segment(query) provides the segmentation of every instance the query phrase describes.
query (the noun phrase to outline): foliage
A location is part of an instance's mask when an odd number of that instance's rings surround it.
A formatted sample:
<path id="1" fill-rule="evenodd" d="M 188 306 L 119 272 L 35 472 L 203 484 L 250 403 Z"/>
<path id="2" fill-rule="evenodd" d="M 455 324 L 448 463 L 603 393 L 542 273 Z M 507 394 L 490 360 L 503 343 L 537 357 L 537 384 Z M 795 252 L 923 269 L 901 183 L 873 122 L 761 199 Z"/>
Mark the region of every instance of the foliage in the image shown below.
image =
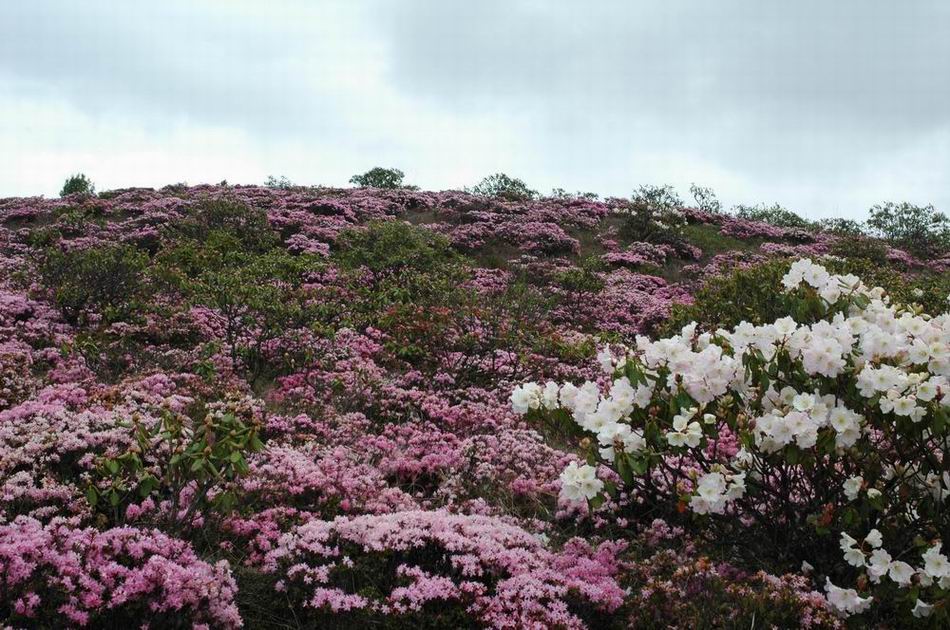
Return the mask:
<path id="1" fill-rule="evenodd" d="M 279 241 L 278 235 L 271 229 L 266 213 L 245 203 L 225 198 L 202 199 L 185 219 L 169 227 L 169 236 L 173 239 L 188 239 L 201 242 L 228 237 L 232 239 L 234 248 L 241 251 L 262 252 L 274 248 Z M 225 249 L 219 245 L 218 250 Z"/>
<path id="2" fill-rule="evenodd" d="M 950 222 L 944 214 L 936 210 L 932 205 L 918 206 L 906 202 L 898 203 L 889 202 L 877 205 L 870 209 L 870 216 L 867 222 L 868 227 L 876 233 L 896 246 L 905 248 L 916 255 L 924 257 L 945 254 L 950 248 Z"/>
<path id="3" fill-rule="evenodd" d="M 283 350 L 267 348 L 273 341 L 283 336 L 288 338 L 317 321 L 320 308 L 312 299 L 306 284 L 309 276 L 320 268 L 321 260 L 308 255 L 291 256 L 281 251 L 252 254 L 233 249 L 227 239 L 213 238 L 205 247 L 197 247 L 192 243 L 183 244 L 161 254 L 162 266 L 158 272 L 163 281 L 176 289 L 190 304 L 213 308 L 222 320 L 223 340 L 228 349 L 232 368 L 243 370 L 253 385 L 269 372 L 279 372 L 292 360 L 295 344 Z"/>
<path id="4" fill-rule="evenodd" d="M 486 177 L 473 187 L 465 189 L 473 195 L 515 202 L 531 200 L 538 197 L 538 192 L 528 188 L 525 182 L 517 178 L 511 177 L 503 173 L 497 173 Z"/>
<path id="5" fill-rule="evenodd" d="M 823 231 L 845 237 L 859 238 L 857 237 L 867 236 L 867 229 L 864 224 L 850 219 L 836 218 L 826 218 L 818 221 L 818 227 Z"/>
<path id="6" fill-rule="evenodd" d="M 268 188 L 283 190 L 291 190 L 297 187 L 295 183 L 285 176 L 276 177 L 272 175 L 267 177 L 264 185 Z"/>
<path id="7" fill-rule="evenodd" d="M 888 265 L 888 248 L 882 241 L 863 235 L 844 235 L 831 246 L 831 254 L 837 256 L 848 259 L 866 260 L 877 265 L 883 266 Z"/>
<path id="8" fill-rule="evenodd" d="M 676 243 L 680 240 L 682 231 L 686 224 L 686 218 L 682 211 L 683 203 L 671 186 L 642 186 L 634 193 L 630 202 L 618 208 L 619 214 L 625 218 L 621 231 L 627 237 L 635 240 L 656 243 Z"/>
<path id="9" fill-rule="evenodd" d="M 60 196 L 63 197 L 74 194 L 91 195 L 95 194 L 95 188 L 93 182 L 84 174 L 80 173 L 71 176 L 65 180 Z"/>
<path id="10" fill-rule="evenodd" d="M 261 427 L 252 419 L 245 419 L 233 408 L 206 409 L 203 418 L 196 419 L 186 414 L 163 410 L 155 422 L 145 421 L 135 415 L 125 424 L 134 436 L 134 442 L 128 450 L 116 456 L 102 456 L 97 460 L 93 481 L 85 492 L 90 505 L 108 517 L 111 523 L 122 523 L 129 512 L 129 506 L 136 506 L 144 501 L 168 502 L 166 519 L 169 527 L 175 529 L 197 517 L 205 519 L 215 513 L 228 513 L 235 505 L 237 499 L 230 485 L 248 472 L 247 456 L 264 448 L 258 436 Z M 213 495 L 209 494 L 216 485 L 225 487 Z"/>
<path id="11" fill-rule="evenodd" d="M 416 227 L 400 222 L 372 222 L 362 229 L 343 232 L 338 239 L 338 249 L 335 259 L 338 265 L 353 278 L 366 277 L 369 284 L 362 284 L 357 280 L 356 290 L 362 297 L 354 307 L 366 316 L 374 318 L 395 304 L 423 303 L 433 307 L 441 296 L 451 292 L 468 276 L 466 261 L 453 250 L 445 237 L 425 228 Z"/>
<path id="12" fill-rule="evenodd" d="M 110 245 L 96 248 L 64 251 L 55 247 L 46 250 L 40 268 L 40 275 L 43 283 L 52 293 L 54 302 L 68 321 L 75 323 L 94 314 L 101 315 L 105 322 L 122 321 L 134 316 L 147 290 L 144 273 L 148 258 L 145 254 L 128 245 Z"/>
<path id="13" fill-rule="evenodd" d="M 716 196 L 712 188 L 706 187 L 701 187 L 694 183 L 690 187 L 690 192 L 695 202 L 698 209 L 702 211 L 714 214 L 718 214 L 722 212 L 722 205 Z"/>
<path id="14" fill-rule="evenodd" d="M 591 192 L 583 192 L 579 191 L 571 193 L 562 188 L 554 188 L 548 196 L 550 198 L 561 200 L 596 200 L 600 197 L 597 193 Z"/>
<path id="15" fill-rule="evenodd" d="M 759 324 L 774 320 L 788 310 L 786 295 L 772 289 L 786 272 L 787 263 L 778 260 L 748 269 L 735 270 L 723 277 L 712 278 L 695 292 L 693 304 L 673 306 L 673 316 L 664 324 L 661 334 L 674 334 L 691 321 L 697 321 L 702 329 L 711 331 L 721 327 L 732 327 L 743 321 Z"/>
<path id="16" fill-rule="evenodd" d="M 348 181 L 352 184 L 365 188 L 398 189 L 416 189 L 416 187 L 403 184 L 404 174 L 400 169 L 392 168 L 375 167 L 360 175 L 355 175 Z"/>
<path id="17" fill-rule="evenodd" d="M 807 229 L 814 229 L 814 223 L 777 204 L 770 205 L 760 204 L 754 206 L 742 205 L 735 206 L 732 210 L 737 217 L 744 219 L 762 222 L 779 227 Z"/>

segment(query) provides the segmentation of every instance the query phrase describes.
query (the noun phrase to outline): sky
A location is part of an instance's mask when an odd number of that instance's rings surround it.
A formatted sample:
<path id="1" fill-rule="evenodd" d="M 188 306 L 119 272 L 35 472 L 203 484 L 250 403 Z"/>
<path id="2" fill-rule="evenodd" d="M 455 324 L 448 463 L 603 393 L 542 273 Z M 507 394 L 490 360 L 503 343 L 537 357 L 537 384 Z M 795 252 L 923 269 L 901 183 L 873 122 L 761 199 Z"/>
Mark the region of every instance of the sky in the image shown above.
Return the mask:
<path id="1" fill-rule="evenodd" d="M 725 204 L 778 203 L 807 217 L 864 217 L 871 204 L 905 200 L 950 212 L 950 6 L 945 0 L 717 0 L 615 1 L 463 0 L 163 0 L 1 0 L 0 5 L 0 196 L 56 195 L 67 175 L 84 171 L 100 189 L 187 183 L 261 183 L 271 174 L 302 184 L 345 185 L 351 176 L 377 166 L 401 168 L 408 182 L 434 190 L 467 187 L 490 173 L 504 172 L 545 193 L 554 187 L 625 197 L 641 184 L 673 184 L 687 198 L 690 183 L 712 187 Z"/>

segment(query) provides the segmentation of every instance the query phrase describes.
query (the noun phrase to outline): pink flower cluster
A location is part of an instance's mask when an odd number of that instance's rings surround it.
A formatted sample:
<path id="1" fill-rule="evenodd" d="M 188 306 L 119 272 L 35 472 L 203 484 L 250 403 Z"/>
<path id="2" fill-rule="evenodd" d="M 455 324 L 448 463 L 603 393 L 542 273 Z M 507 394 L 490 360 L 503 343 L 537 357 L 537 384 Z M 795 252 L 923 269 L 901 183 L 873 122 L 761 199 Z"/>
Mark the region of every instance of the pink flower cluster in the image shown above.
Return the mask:
<path id="1" fill-rule="evenodd" d="M 563 600 L 570 592 L 581 594 L 590 605 L 609 612 L 618 609 L 625 595 L 614 579 L 618 571 L 617 554 L 624 549 L 622 544 L 606 544 L 594 548 L 579 540 L 572 540 L 559 554 L 547 550 L 539 538 L 520 528 L 491 517 L 455 515 L 436 511 L 408 511 L 377 516 L 341 517 L 331 521 L 309 521 L 286 534 L 264 560 L 264 570 L 279 576 L 278 588 L 287 592 L 299 607 L 343 613 L 357 609 L 397 615 L 419 610 L 429 601 L 459 607 L 485 625 L 496 628 L 582 628 L 582 622 Z M 392 575 L 366 574 L 372 556 L 389 556 Z M 378 584 L 392 584 L 374 597 L 360 594 L 360 582 L 368 580 Z"/>
<path id="2" fill-rule="evenodd" d="M 188 544 L 157 531 L 132 528 L 120 528 L 101 531 L 91 528 L 79 528 L 59 520 L 46 525 L 27 517 L 20 517 L 0 527 L 0 572 L 3 596 L 13 610 L 14 616 L 10 620 L 18 623 L 85 626 L 132 625 L 140 627 L 164 627 L 168 621 L 189 619 L 196 627 L 236 628 L 243 625 L 234 599 L 237 589 L 226 560 L 213 565 L 203 562 Z"/>

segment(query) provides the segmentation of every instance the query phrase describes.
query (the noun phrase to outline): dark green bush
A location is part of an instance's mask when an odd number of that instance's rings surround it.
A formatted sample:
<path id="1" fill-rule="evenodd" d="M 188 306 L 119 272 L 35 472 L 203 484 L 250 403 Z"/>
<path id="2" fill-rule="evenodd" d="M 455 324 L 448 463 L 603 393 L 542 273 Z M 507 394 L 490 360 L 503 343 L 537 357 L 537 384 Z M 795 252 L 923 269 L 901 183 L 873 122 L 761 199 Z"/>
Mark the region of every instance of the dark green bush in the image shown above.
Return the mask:
<path id="1" fill-rule="evenodd" d="M 45 249 L 57 243 L 62 237 L 60 230 L 52 226 L 45 226 L 30 230 L 26 236 L 26 242 L 30 247 L 38 249 Z"/>
<path id="2" fill-rule="evenodd" d="M 932 205 L 918 206 L 905 202 L 901 203 L 889 202 L 872 207 L 867 224 L 874 232 L 894 245 L 907 250 L 920 257 L 925 257 L 944 254 L 950 250 L 950 221 L 947 216 L 935 209 Z"/>
<path id="3" fill-rule="evenodd" d="M 95 188 L 93 182 L 84 174 L 80 173 L 71 176 L 65 180 L 60 196 L 63 197 L 73 194 L 84 194 L 91 195 L 95 193 Z"/>
<path id="4" fill-rule="evenodd" d="M 677 244 L 682 241 L 683 230 L 686 225 L 686 218 L 682 211 L 683 203 L 671 185 L 662 186 L 640 186 L 633 194 L 630 202 L 616 211 L 624 217 L 624 222 L 621 228 L 621 234 L 628 239 L 647 242 Z"/>
<path id="5" fill-rule="evenodd" d="M 83 320 L 93 311 L 101 314 L 105 323 L 127 320 L 135 314 L 146 294 L 145 270 L 148 263 L 147 255 L 128 245 L 111 245 L 103 247 L 65 251 L 55 248 L 47 250 L 40 266 L 40 273 L 43 284 L 52 291 L 54 302 L 68 321 L 75 324 Z"/>
<path id="6" fill-rule="evenodd" d="M 365 188 L 399 189 L 403 188 L 414 189 L 418 187 L 403 184 L 404 174 L 400 169 L 392 168 L 374 167 L 374 168 L 360 175 L 355 175 L 349 179 L 349 183 Z"/>
<path id="7" fill-rule="evenodd" d="M 263 210 L 251 207 L 240 202 L 220 198 L 200 201 L 187 217 L 173 226 L 168 236 L 173 240 L 190 239 L 203 242 L 213 238 L 222 238 L 222 234 L 228 234 L 242 251 L 265 252 L 279 245 L 280 235 L 270 227 L 266 214 Z"/>
<path id="8" fill-rule="evenodd" d="M 784 295 L 774 290 L 788 270 L 789 262 L 784 260 L 776 260 L 744 270 L 737 270 L 728 275 L 708 280 L 694 295 L 694 303 L 689 305 L 674 304 L 670 317 L 659 332 L 661 336 L 676 334 L 686 324 L 695 321 L 705 330 L 714 330 L 720 327 L 730 328 L 744 320 L 757 325 L 771 322 L 788 314 L 788 305 Z"/>
<path id="9" fill-rule="evenodd" d="M 231 232 L 214 231 L 208 244 L 186 242 L 161 253 L 155 275 L 167 287 L 179 293 L 188 303 L 213 308 L 224 320 L 224 339 L 229 352 L 233 369 L 242 371 L 253 385 L 262 377 L 282 372 L 293 359 L 293 349 L 287 349 L 288 354 L 264 353 L 267 343 L 282 337 L 286 342 L 293 331 L 315 326 L 325 314 L 322 303 L 313 299 L 306 285 L 308 278 L 323 266 L 322 260 L 312 256 L 295 256 L 278 249 L 263 253 L 242 251 L 228 245 Z"/>
<path id="10" fill-rule="evenodd" d="M 338 238 L 335 259 L 344 270 L 353 271 L 363 269 L 369 271 L 376 280 L 395 278 L 408 271 L 424 274 L 438 273 L 444 268 L 462 264 L 464 259 L 454 250 L 446 237 L 424 227 L 414 226 L 402 221 L 378 221 L 367 224 L 364 228 L 345 231 Z"/>
<path id="11" fill-rule="evenodd" d="M 759 204 L 754 206 L 738 205 L 733 208 L 733 213 L 740 218 L 762 222 L 781 227 L 789 228 L 812 229 L 816 227 L 814 223 L 785 208 L 778 204 L 770 205 Z"/>
<path id="12" fill-rule="evenodd" d="M 524 181 L 509 176 L 503 173 L 497 173 L 484 178 L 476 185 L 465 190 L 473 195 L 499 199 L 506 201 L 526 201 L 536 199 L 539 195 L 537 191 L 528 188 Z"/>
<path id="13" fill-rule="evenodd" d="M 888 248 L 883 241 L 871 237 L 859 235 L 844 236 L 831 246 L 831 253 L 836 256 L 849 259 L 861 259 L 870 261 L 880 265 L 888 264 L 887 256 Z"/>

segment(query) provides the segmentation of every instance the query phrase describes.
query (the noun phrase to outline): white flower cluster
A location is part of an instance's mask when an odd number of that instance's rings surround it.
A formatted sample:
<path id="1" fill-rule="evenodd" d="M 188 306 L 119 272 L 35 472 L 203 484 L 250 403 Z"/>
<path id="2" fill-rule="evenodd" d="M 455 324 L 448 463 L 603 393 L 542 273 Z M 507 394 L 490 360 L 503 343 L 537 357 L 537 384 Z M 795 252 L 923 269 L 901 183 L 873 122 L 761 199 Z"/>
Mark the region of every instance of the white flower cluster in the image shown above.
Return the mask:
<path id="1" fill-rule="evenodd" d="M 862 598 L 854 589 L 846 589 L 838 587 L 831 583 L 830 578 L 826 578 L 825 588 L 827 601 L 836 611 L 844 615 L 859 614 L 863 612 L 869 608 L 873 600 L 871 597 Z"/>
<path id="2" fill-rule="evenodd" d="M 602 396 L 595 382 L 587 382 L 579 388 L 569 383 L 562 386 L 549 382 L 543 388 L 534 383 L 527 383 L 516 388 L 511 395 L 512 408 L 517 413 L 523 414 L 530 410 L 562 408 L 571 411 L 574 419 L 582 428 L 596 435 L 600 446 L 600 455 L 606 462 L 614 462 L 616 452 L 633 453 L 641 450 L 645 444 L 642 432 L 632 428 L 630 424 L 622 421 L 635 407 L 644 408 L 652 398 L 652 389 L 643 385 L 635 389 L 625 377 L 614 382 L 607 396 Z"/>
<path id="3" fill-rule="evenodd" d="M 695 323 L 685 327 L 680 335 L 655 341 L 641 336 L 636 339 L 636 348 L 618 357 L 608 346 L 597 355 L 604 372 L 615 373 L 631 361 L 641 367 L 647 382 L 633 386 L 625 375 L 615 380 L 606 396 L 592 381 L 581 386 L 527 383 L 515 389 L 510 397 L 514 412 L 561 408 L 569 410 L 579 426 L 597 436 L 603 460 L 613 463 L 618 452 L 635 453 L 645 448 L 643 432 L 628 420 L 634 409 L 646 409 L 655 396 L 674 396 L 682 390 L 696 403 L 676 413 L 664 438 L 670 447 L 700 448 L 705 436 L 704 425 L 716 425 L 717 416 L 702 410 L 729 393 L 751 403 L 757 400 L 762 408 L 752 424 L 756 448 L 763 453 L 776 452 L 791 444 L 805 450 L 815 446 L 821 429 L 833 429 L 837 448 L 850 448 L 861 438 L 866 420 L 834 395 L 771 385 L 765 392 L 756 390 L 742 361 L 750 352 L 770 363 L 783 351 L 811 377 L 837 378 L 846 372 L 856 379 L 857 390 L 883 412 L 920 421 L 928 415 L 927 406 L 935 400 L 950 401 L 940 393 L 946 391 L 950 372 L 950 316 L 930 318 L 897 312 L 880 289 L 867 289 L 855 275 L 836 276 L 805 258 L 792 264 L 782 283 L 788 291 L 804 285 L 813 289 L 830 305 L 845 297 L 862 297 L 861 309 L 853 304 L 847 317 L 841 311 L 812 325 L 799 325 L 789 316 L 759 327 L 745 322 L 728 331 L 697 335 Z M 735 461 L 736 469 L 749 463 Z M 754 455 L 743 450 L 746 461 Z"/>
<path id="4" fill-rule="evenodd" d="M 692 421 L 698 412 L 698 408 L 692 407 L 672 417 L 672 424 L 673 430 L 668 432 L 666 435 L 667 442 L 672 446 L 677 447 L 685 445 L 693 449 L 698 446 L 703 436 L 703 431 L 701 425 L 696 421 Z M 715 416 L 711 417 L 715 420 Z"/>
<path id="5" fill-rule="evenodd" d="M 580 386 L 526 383 L 513 391 L 510 401 L 516 414 L 542 409 L 566 411 L 581 428 L 596 436 L 601 460 L 625 474 L 661 457 L 670 465 L 696 471 L 689 506 L 697 514 L 723 514 L 731 503 L 747 495 L 746 478 L 766 485 L 773 476 L 774 453 L 788 453 L 781 461 L 793 465 L 798 450 L 812 453 L 805 463 L 821 458 L 841 461 L 852 474 L 837 486 L 830 484 L 826 490 L 839 489 L 848 501 L 856 501 L 864 494 L 882 511 L 898 510 L 900 517 L 912 521 L 922 517 L 917 505 L 904 504 L 903 494 L 883 500 L 881 489 L 873 487 L 883 478 L 892 487 L 919 490 L 918 497 L 931 497 L 939 506 L 950 493 L 950 474 L 934 468 L 931 458 L 901 457 L 919 447 L 947 451 L 950 440 L 940 437 L 950 413 L 950 314 L 933 317 L 891 303 L 881 288 L 869 289 L 854 275 L 835 275 L 807 259 L 794 262 L 781 283 L 807 313 L 825 313 L 816 323 L 802 324 L 787 316 L 762 326 L 743 322 L 731 329 L 699 334 L 695 323 L 685 326 L 678 335 L 656 341 L 639 335 L 633 348 L 603 348 L 597 362 L 614 380 L 605 389 L 590 381 Z M 881 533 L 873 529 L 861 542 L 843 533 L 840 544 L 846 563 L 866 571 L 870 585 L 887 580 L 901 587 L 939 585 L 938 598 L 950 588 L 950 565 L 937 544 L 924 553 L 922 568 L 914 568 L 903 553 L 896 559 L 882 547 Z M 570 502 L 591 499 L 604 489 L 593 466 L 571 464 L 562 475 L 562 498 Z M 827 599 L 842 615 L 861 613 L 873 599 L 826 582 Z M 710 458 L 710 446 L 727 428 L 743 445 L 728 462 Z M 925 618 L 936 605 L 918 599 L 912 614 Z M 907 434 L 909 450 L 894 449 L 892 442 Z M 866 449 L 884 449 L 868 460 Z M 866 468 L 866 461 L 880 461 L 880 467 Z"/>
<path id="6" fill-rule="evenodd" d="M 745 492 L 745 473 L 730 473 L 721 468 L 719 471 L 707 473 L 700 478 L 696 486 L 696 494 L 690 499 L 690 509 L 699 514 L 715 513 L 722 514 L 729 503 L 743 496 Z"/>
<path id="7" fill-rule="evenodd" d="M 782 279 L 782 283 L 786 290 L 794 290 L 804 283 L 817 291 L 822 298 L 830 304 L 837 302 L 844 295 L 858 293 L 872 295 L 863 285 L 858 277 L 853 275 L 832 275 L 823 267 L 814 263 L 808 259 L 799 259 L 792 264 L 789 271 Z M 875 289 L 879 296 L 883 292 L 879 289 Z"/>
<path id="8" fill-rule="evenodd" d="M 757 447 L 764 452 L 775 452 L 792 443 L 803 449 L 813 448 L 817 442 L 819 429 L 831 426 L 836 432 L 835 440 L 837 447 L 851 447 L 860 436 L 863 417 L 841 404 L 834 395 L 822 395 L 818 392 L 800 393 L 791 387 L 786 386 L 778 393 L 773 387 L 767 391 L 763 403 L 765 414 L 757 418 L 754 431 Z"/>
<path id="9" fill-rule="evenodd" d="M 865 538 L 861 547 L 856 546 L 858 541 L 846 533 L 841 534 L 840 546 L 844 554 L 845 561 L 852 566 L 866 568 L 872 582 L 879 583 L 881 578 L 886 575 L 892 580 L 901 586 L 909 586 L 915 572 L 912 566 L 905 562 L 893 560 L 890 554 L 882 548 L 882 534 L 876 529 L 872 529 Z M 866 553 L 865 548 L 870 549 L 870 557 Z"/>
<path id="10" fill-rule="evenodd" d="M 571 462 L 562 472 L 560 476 L 561 486 L 561 497 L 570 502 L 582 502 L 594 498 L 602 491 L 604 483 L 596 477 L 596 471 L 593 466 L 587 465 L 578 466 L 576 462 Z"/>
<path id="11" fill-rule="evenodd" d="M 885 575 L 902 588 L 912 587 L 915 575 L 921 587 L 929 587 L 935 583 L 943 590 L 950 588 L 950 562 L 941 551 L 942 544 L 938 542 L 926 550 L 921 556 L 924 565 L 918 569 L 906 562 L 893 559 L 890 553 L 882 548 L 882 534 L 876 529 L 872 529 L 859 546 L 857 540 L 846 533 L 841 534 L 840 545 L 846 562 L 854 567 L 865 568 L 871 581 L 877 585 Z M 829 602 L 841 613 L 855 613 L 863 611 L 854 603 L 866 601 L 856 597 L 857 593 L 836 588 L 828 582 L 826 586 Z M 912 613 L 916 617 L 927 617 L 932 613 L 933 605 L 917 599 Z M 834 601 L 829 585 L 834 589 L 835 597 Z"/>
<path id="12" fill-rule="evenodd" d="M 939 358 L 944 365 L 934 364 L 932 368 L 934 372 L 940 369 L 940 374 L 936 376 L 913 372 L 909 373 L 887 364 L 876 368 L 867 364 L 857 376 L 857 384 L 862 395 L 868 398 L 879 396 L 878 405 L 882 413 L 890 413 L 911 418 L 915 422 L 920 422 L 926 415 L 926 404 L 933 400 L 939 392 L 947 390 L 947 379 L 944 373 L 946 360 L 945 354 Z M 929 351 L 927 357 L 909 356 L 908 360 L 912 363 L 932 361 Z M 934 342 L 934 351 L 942 354 L 946 352 L 946 343 Z M 915 346 L 922 343 L 918 337 L 915 341 Z"/>
<path id="13" fill-rule="evenodd" d="M 857 499 L 864 485 L 864 478 L 859 475 L 847 478 L 843 484 L 843 492 L 848 500 L 853 501 Z M 875 499 L 881 496 L 881 492 L 874 488 L 867 488 L 866 495 L 871 499 Z"/>
<path id="14" fill-rule="evenodd" d="M 526 383 L 515 388 L 510 396 L 513 412 L 520 414 L 524 414 L 531 410 L 536 410 L 542 407 L 549 409 L 557 408 L 559 387 L 555 382 L 549 382 L 542 388 L 538 383 Z"/>

